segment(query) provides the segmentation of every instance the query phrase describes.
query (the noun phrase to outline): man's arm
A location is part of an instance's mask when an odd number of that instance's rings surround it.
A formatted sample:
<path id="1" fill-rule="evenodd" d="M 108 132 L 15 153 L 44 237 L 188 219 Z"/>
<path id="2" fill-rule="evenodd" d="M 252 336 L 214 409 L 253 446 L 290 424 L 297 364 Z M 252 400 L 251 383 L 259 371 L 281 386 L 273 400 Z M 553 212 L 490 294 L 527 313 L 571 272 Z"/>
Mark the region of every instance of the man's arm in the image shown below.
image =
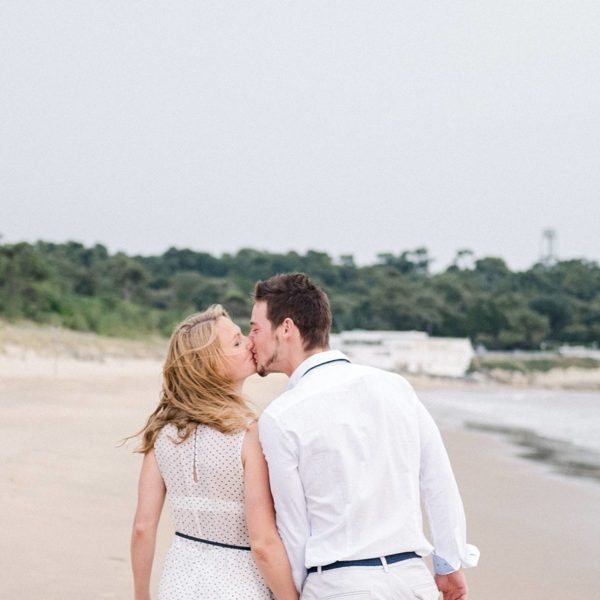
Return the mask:
<path id="1" fill-rule="evenodd" d="M 260 441 L 268 464 L 270 484 L 276 511 L 277 525 L 285 546 L 292 569 L 295 585 L 300 593 L 306 575 L 305 558 L 305 548 L 310 532 L 303 487 L 298 473 L 298 460 L 295 445 L 289 437 L 280 427 L 273 417 L 267 413 L 263 413 L 259 421 L 259 431 Z"/>
<path id="2" fill-rule="evenodd" d="M 476 566 L 480 554 L 477 548 L 466 543 L 466 526 L 463 505 L 453 472 L 438 428 L 424 406 L 417 399 L 421 447 L 421 457 L 420 480 L 421 497 L 427 513 L 434 546 L 433 564 L 438 580 L 438 586 L 444 593 L 444 600 L 457 600 L 466 597 L 466 583 L 463 573 L 458 571 L 463 567 Z"/>

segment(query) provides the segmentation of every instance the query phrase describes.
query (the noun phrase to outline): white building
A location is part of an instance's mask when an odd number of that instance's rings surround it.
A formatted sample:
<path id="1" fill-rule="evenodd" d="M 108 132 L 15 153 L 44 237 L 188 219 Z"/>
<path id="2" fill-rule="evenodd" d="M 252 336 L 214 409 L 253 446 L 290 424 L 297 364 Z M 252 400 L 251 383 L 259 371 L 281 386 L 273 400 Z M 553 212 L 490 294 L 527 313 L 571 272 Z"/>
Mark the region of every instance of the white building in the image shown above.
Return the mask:
<path id="1" fill-rule="evenodd" d="M 429 375 L 449 377 L 463 377 L 468 369 L 474 354 L 472 344 L 468 338 L 448 338 L 430 337 L 426 332 L 410 331 L 375 331 L 353 330 L 331 335 L 331 348 L 340 350 L 355 362 L 390 370 L 416 374 L 420 373 Z"/>
<path id="2" fill-rule="evenodd" d="M 558 354 L 564 357 L 588 358 L 592 358 L 596 360 L 600 360 L 600 350 L 596 348 L 589 348 L 582 346 L 575 346 L 563 345 L 558 348 Z"/>

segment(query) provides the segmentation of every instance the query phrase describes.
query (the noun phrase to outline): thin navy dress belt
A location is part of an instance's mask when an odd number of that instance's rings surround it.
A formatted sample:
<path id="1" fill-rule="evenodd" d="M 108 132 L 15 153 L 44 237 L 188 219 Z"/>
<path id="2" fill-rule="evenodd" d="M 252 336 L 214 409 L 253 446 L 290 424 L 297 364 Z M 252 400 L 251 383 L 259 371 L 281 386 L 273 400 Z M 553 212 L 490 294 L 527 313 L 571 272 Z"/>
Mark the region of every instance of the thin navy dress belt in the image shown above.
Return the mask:
<path id="1" fill-rule="evenodd" d="M 233 549 L 250 551 L 252 548 L 245 546 L 233 545 L 199 538 L 192 536 L 176 531 L 175 535 L 189 540 L 206 544 L 220 547 Z"/>
<path id="2" fill-rule="evenodd" d="M 324 571 L 339 568 L 355 566 L 383 566 L 383 561 L 379 558 L 370 558 L 368 559 L 364 559 L 340 561 L 321 566 L 321 570 Z M 421 558 L 421 556 L 416 553 L 411 551 L 412 552 L 403 552 L 382 557 L 385 561 L 385 563 L 390 564 L 410 559 Z M 319 567 L 311 567 L 306 571 L 309 573 L 313 573 L 318 571 Z"/>

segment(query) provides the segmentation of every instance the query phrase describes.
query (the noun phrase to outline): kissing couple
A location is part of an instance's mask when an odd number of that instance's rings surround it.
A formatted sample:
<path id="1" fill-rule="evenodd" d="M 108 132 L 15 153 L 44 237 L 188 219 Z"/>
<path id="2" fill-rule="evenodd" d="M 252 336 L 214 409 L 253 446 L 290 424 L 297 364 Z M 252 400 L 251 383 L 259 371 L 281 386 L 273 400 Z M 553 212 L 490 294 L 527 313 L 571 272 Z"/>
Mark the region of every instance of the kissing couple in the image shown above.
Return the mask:
<path id="1" fill-rule="evenodd" d="M 135 600 L 150 600 L 150 580 L 158 523 L 167 493 L 177 528 L 161 576 L 159 600 L 438 600 L 467 600 L 467 588 L 463 568 L 477 564 L 478 549 L 466 543 L 465 514 L 458 489 L 438 428 L 408 382 L 397 374 L 353 363 L 342 353 L 328 348 L 332 316 L 328 295 L 303 273 L 286 273 L 256 283 L 249 335 L 245 336 L 219 304 L 180 322 L 171 337 L 164 366 L 161 399 L 140 434 L 143 458 L 131 546 Z M 287 389 L 266 408 L 258 420 L 242 396 L 243 381 L 256 372 L 261 376 L 280 371 L 290 376 Z M 426 511 L 432 539 L 430 543 L 423 531 L 422 505 Z M 434 577 L 422 559 L 433 553 Z"/>

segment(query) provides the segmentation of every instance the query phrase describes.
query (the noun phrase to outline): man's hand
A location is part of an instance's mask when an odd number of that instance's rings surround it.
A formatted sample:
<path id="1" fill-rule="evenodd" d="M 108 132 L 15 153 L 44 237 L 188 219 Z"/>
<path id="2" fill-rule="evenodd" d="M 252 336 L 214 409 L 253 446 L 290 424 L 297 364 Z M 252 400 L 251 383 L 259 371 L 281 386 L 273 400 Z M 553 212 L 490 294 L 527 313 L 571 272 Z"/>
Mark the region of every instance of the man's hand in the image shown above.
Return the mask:
<path id="1" fill-rule="evenodd" d="M 447 575 L 435 575 L 436 585 L 443 595 L 443 600 L 467 600 L 467 587 L 465 575 L 462 570 L 458 570 Z"/>

